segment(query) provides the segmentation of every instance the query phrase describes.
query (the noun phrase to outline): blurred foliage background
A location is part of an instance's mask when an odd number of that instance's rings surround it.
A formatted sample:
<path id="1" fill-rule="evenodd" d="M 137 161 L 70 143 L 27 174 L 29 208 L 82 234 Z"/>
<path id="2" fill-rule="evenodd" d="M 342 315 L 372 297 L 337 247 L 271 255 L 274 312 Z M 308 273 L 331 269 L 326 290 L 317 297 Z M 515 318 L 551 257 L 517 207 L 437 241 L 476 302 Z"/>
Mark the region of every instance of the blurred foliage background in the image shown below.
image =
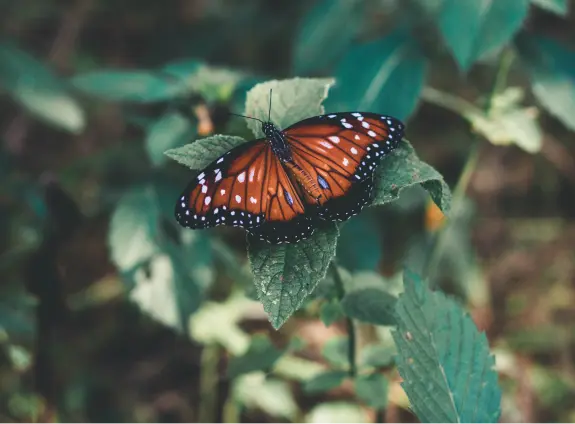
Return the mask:
<path id="1" fill-rule="evenodd" d="M 203 421 L 414 422 L 393 363 L 394 343 L 385 322 L 356 322 L 354 338 L 358 363 L 383 371 L 384 382 L 344 383 L 346 313 L 328 277 L 279 331 L 273 330 L 255 296 L 242 231 L 228 228 L 179 233 L 172 219 L 173 203 L 192 174 L 162 153 L 211 134 L 251 135 L 245 123 L 228 112 L 243 113 L 247 91 L 258 82 L 297 76 L 337 78 L 325 105 L 327 111 L 370 110 L 396 116 L 407 123 L 407 135 L 420 157 L 441 172 L 454 194 L 449 221 L 419 187 L 403 191 L 399 201 L 366 211 L 341 228 L 336 260 L 351 287 L 382 287 L 396 295 L 401 289 L 401 270 L 404 263 L 423 272 L 432 286 L 451 294 L 465 305 L 495 352 L 503 395 L 501 421 L 550 422 L 575 420 L 575 308 L 575 16 L 568 0 L 459 1 L 387 0 L 174 0 L 170 1 L 4 0 L 0 2 L 0 214 L 1 328 L 0 415 L 1 421 Z"/>

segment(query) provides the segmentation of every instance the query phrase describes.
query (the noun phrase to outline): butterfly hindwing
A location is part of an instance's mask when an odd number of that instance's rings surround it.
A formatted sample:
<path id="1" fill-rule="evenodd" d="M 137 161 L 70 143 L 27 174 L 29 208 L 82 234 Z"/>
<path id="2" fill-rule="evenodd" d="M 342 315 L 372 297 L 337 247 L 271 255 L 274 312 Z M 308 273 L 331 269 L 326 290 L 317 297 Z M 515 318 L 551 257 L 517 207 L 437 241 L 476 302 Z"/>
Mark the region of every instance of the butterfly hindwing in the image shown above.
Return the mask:
<path id="1" fill-rule="evenodd" d="M 326 220 L 345 220 L 361 211 L 364 206 L 370 202 L 373 189 L 373 178 L 374 172 L 382 157 L 396 148 L 403 135 L 403 124 L 392 117 L 371 113 L 348 112 L 323 115 L 301 121 L 284 130 L 295 161 L 314 180 L 322 195 L 316 208 L 319 217 Z M 312 202 L 308 195 L 306 201 Z"/>
<path id="2" fill-rule="evenodd" d="M 307 237 L 314 231 L 309 217 L 305 215 L 304 203 L 280 162 L 273 153 L 269 144 L 263 138 L 240 145 L 229 151 L 207 166 L 188 186 L 180 197 L 175 210 L 176 219 L 182 226 L 194 229 L 206 228 L 222 225 L 241 227 L 257 237 L 272 243 L 291 242 Z"/>

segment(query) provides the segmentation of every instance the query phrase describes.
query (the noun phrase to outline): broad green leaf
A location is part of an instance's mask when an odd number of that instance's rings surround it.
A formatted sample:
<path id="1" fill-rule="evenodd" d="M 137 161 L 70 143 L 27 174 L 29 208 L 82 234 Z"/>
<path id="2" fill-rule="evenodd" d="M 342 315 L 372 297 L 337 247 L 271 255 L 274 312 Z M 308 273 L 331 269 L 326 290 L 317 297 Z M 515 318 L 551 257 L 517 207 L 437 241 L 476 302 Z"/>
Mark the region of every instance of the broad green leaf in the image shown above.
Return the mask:
<path id="1" fill-rule="evenodd" d="M 296 244 L 272 245 L 260 240 L 248 239 L 248 252 L 255 284 L 259 299 L 262 303 L 273 327 L 277 329 L 298 309 L 324 276 L 331 261 L 335 254 L 335 248 L 338 234 L 337 225 L 330 223 L 318 229 L 311 237 Z"/>
<path id="2" fill-rule="evenodd" d="M 331 326 L 335 322 L 343 318 L 344 316 L 341 304 L 338 299 L 333 299 L 323 303 L 320 310 L 320 318 L 326 327 Z"/>
<path id="3" fill-rule="evenodd" d="M 316 393 L 321 393 L 329 391 L 335 388 L 340 386 L 344 380 L 349 374 L 347 371 L 339 371 L 328 371 L 317 375 L 312 378 L 304 383 L 303 388 L 304 392 L 311 394 Z"/>
<path id="4" fill-rule="evenodd" d="M 367 375 L 358 375 L 355 379 L 355 391 L 358 398 L 364 402 L 370 407 L 379 410 L 383 409 L 387 406 L 388 400 L 388 381 L 381 373 L 372 373 Z"/>
<path id="5" fill-rule="evenodd" d="M 548 11 L 556 14 L 562 16 L 567 16 L 569 9 L 569 0 L 531 0 L 532 4 L 534 4 Z"/>
<path id="6" fill-rule="evenodd" d="M 176 78 L 170 78 L 160 72 L 154 71 L 139 71 L 106 70 L 102 71 L 96 71 L 75 76 L 71 79 L 71 83 L 79 90 L 84 92 L 109 101 L 122 102 L 148 103 L 168 100 L 178 96 L 186 91 L 185 82 L 180 81 Z"/>
<path id="7" fill-rule="evenodd" d="M 412 408 L 422 422 L 497 422 L 500 414 L 501 392 L 498 385 L 496 373 L 493 369 L 494 363 L 485 334 L 478 331 L 469 315 L 453 300 L 446 297 L 443 293 L 430 291 L 417 275 L 406 272 L 404 276 L 405 292 L 400 296 L 396 306 L 398 328 L 392 333 L 399 352 L 397 360 L 400 374 L 404 380 L 402 385 L 410 400 Z"/>
<path id="8" fill-rule="evenodd" d="M 66 85 L 49 69 L 43 64 L 25 52 L 7 43 L 0 43 L 0 87 L 5 90 L 25 109 L 39 119 L 73 133 L 79 133 L 85 128 L 85 114 L 79 104 L 68 92 Z"/>
<path id="9" fill-rule="evenodd" d="M 520 28 L 522 23 L 526 17 L 529 9 L 529 0 L 498 1 L 494 0 L 470 0 L 463 2 L 459 0 L 443 0 L 440 12 L 437 16 L 438 24 L 447 44 L 452 51 L 461 69 L 466 70 L 479 58 L 484 54 L 501 47 L 509 41 Z"/>
<path id="10" fill-rule="evenodd" d="M 163 153 L 169 157 L 193 170 L 201 170 L 222 155 L 233 148 L 245 142 L 244 138 L 233 136 L 219 135 L 215 135 L 206 138 L 200 139 L 194 142 L 178 148 L 170 149 Z"/>
<path id="11" fill-rule="evenodd" d="M 295 40 L 294 63 L 295 73 L 303 74 L 329 66 L 351 43 L 360 29 L 361 21 L 364 14 L 366 2 L 359 0 L 349 0 L 343 1 L 321 0 L 312 6 L 305 16 L 302 22 Z"/>
<path id="12" fill-rule="evenodd" d="M 328 78 L 322 79 L 294 78 L 280 81 L 273 80 L 258 84 L 249 91 L 246 98 L 245 115 L 267 121 L 269 114 L 270 90 L 272 88 L 271 121 L 279 127 L 283 129 L 301 120 L 324 113 L 322 102 L 326 99 L 328 91 L 334 80 Z M 248 127 L 252 130 L 256 137 L 262 137 L 261 123 L 253 120 L 247 120 Z"/>
<path id="13" fill-rule="evenodd" d="M 164 154 L 166 150 L 179 147 L 185 144 L 194 135 L 195 129 L 190 120 L 177 112 L 168 112 L 157 120 L 148 128 L 145 143 L 149 158 L 154 166 L 158 166 L 163 164 L 167 158 Z"/>
<path id="14" fill-rule="evenodd" d="M 249 373 L 255 371 L 269 371 L 284 352 L 276 348 L 271 342 L 268 337 L 257 335 L 253 337 L 248 350 L 244 355 L 230 359 L 228 366 L 227 374 L 228 378 L 235 378 L 240 375 Z"/>
<path id="15" fill-rule="evenodd" d="M 337 248 L 337 257 L 338 263 L 349 271 L 366 270 L 375 270 L 381 258 L 383 250 L 380 235 L 377 230 L 376 222 L 375 221 L 376 217 L 371 214 L 368 209 L 361 214 L 352 218 L 340 227 L 340 239 Z"/>
<path id="16" fill-rule="evenodd" d="M 396 200 L 399 196 L 402 190 L 419 183 L 430 195 L 433 200 L 446 216 L 449 213 L 451 201 L 451 193 L 442 176 L 432 167 L 419 159 L 410 143 L 404 139 L 395 150 L 384 158 L 381 163 L 376 172 L 376 186 L 373 204 L 378 205 L 387 203 Z"/>
<path id="17" fill-rule="evenodd" d="M 360 363 L 364 366 L 377 368 L 388 367 L 394 363 L 394 357 L 397 353 L 396 347 L 381 343 L 369 345 L 362 348 L 360 352 Z"/>
<path id="18" fill-rule="evenodd" d="M 413 38 L 407 31 L 401 29 L 381 39 L 367 43 L 353 46 L 341 60 L 336 70 L 337 85 L 330 91 L 330 96 L 326 102 L 326 109 L 330 111 L 347 110 L 374 111 L 391 115 L 405 121 L 414 111 L 425 80 L 427 69 L 427 61 L 420 51 Z"/>
<path id="19" fill-rule="evenodd" d="M 546 110 L 557 118 L 571 130 L 575 130 L 575 52 L 551 39 L 523 34 L 516 38 L 516 45 L 521 58 L 525 65 L 530 75 L 533 93 Z"/>
<path id="20" fill-rule="evenodd" d="M 159 235 L 158 222 L 158 217 L 160 213 L 155 191 L 151 186 L 136 187 L 124 194 L 118 203 L 111 219 L 108 237 L 108 243 L 112 259 L 120 271 L 129 272 L 151 258 L 158 250 L 157 243 Z"/>
<path id="21" fill-rule="evenodd" d="M 397 298 L 382 289 L 372 288 L 367 288 L 348 292 L 342 300 L 342 307 L 344 312 L 348 317 L 373 324 L 386 326 L 395 325 L 394 308 Z"/>

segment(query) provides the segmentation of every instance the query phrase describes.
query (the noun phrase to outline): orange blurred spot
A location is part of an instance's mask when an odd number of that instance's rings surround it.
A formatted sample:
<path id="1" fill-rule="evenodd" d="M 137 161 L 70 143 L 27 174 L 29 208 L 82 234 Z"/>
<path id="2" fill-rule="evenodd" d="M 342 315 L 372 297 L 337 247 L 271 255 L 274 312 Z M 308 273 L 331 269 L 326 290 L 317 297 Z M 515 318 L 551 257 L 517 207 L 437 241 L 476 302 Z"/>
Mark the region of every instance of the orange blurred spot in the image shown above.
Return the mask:
<path id="1" fill-rule="evenodd" d="M 430 232 L 434 232 L 441 228 L 444 224 L 445 220 L 445 216 L 436 204 L 430 199 L 429 200 L 426 206 L 425 217 L 425 226 L 426 230 Z"/>
<path id="2" fill-rule="evenodd" d="M 198 120 L 198 135 L 202 136 L 206 136 L 212 134 L 214 130 L 213 122 L 212 122 L 209 111 L 206 105 L 201 105 L 195 106 L 194 112 Z"/>

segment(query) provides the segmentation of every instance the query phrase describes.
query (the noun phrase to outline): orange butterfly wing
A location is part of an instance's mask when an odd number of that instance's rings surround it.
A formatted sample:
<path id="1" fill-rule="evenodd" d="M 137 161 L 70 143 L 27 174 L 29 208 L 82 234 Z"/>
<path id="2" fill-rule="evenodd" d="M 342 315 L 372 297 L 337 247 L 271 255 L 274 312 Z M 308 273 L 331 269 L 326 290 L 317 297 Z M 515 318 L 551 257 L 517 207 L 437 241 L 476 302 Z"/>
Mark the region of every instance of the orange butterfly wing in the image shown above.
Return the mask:
<path id="1" fill-rule="evenodd" d="M 313 204 L 317 201 L 310 194 L 316 191 L 321 193 L 317 210 L 318 215 L 325 220 L 345 220 L 358 213 L 371 199 L 373 188 L 373 174 L 382 157 L 396 148 L 403 135 L 404 125 L 393 117 L 371 113 L 355 112 L 346 112 L 318 116 L 301 121 L 291 126 L 284 131 L 292 151 L 293 159 L 297 166 L 310 176 L 316 187 L 306 190 L 306 201 Z"/>
<path id="2" fill-rule="evenodd" d="M 221 225 L 242 227 L 255 236 L 272 243 L 292 242 L 310 236 L 314 231 L 310 217 L 306 214 L 304 203 L 300 196 L 301 190 L 293 184 L 265 139 L 259 139 L 236 147 L 212 162 L 192 181 L 181 195 L 175 211 L 176 219 L 182 226 L 194 229 L 206 228 Z"/>

